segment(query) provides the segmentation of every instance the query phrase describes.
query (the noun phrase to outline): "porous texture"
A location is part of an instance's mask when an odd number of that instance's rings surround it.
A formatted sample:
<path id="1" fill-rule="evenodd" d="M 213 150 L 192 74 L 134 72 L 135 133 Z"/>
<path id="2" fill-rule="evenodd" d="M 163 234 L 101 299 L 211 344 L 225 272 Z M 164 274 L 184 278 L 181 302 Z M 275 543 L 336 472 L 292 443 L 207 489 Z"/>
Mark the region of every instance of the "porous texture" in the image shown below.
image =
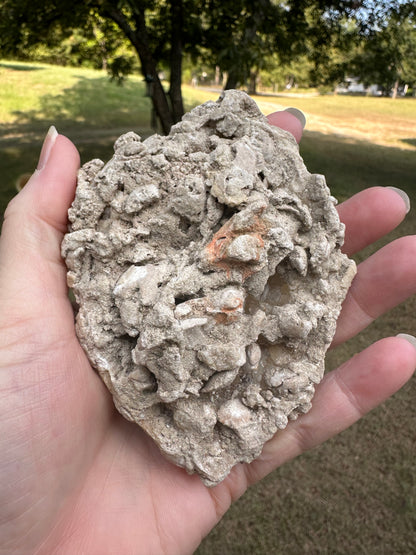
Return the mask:
<path id="1" fill-rule="evenodd" d="M 250 462 L 259 455 L 265 442 L 292 419 L 310 410 L 314 387 L 323 377 L 325 353 L 332 340 L 340 307 L 355 272 L 355 264 L 339 251 L 345 233 L 323 175 L 310 175 L 301 159 L 296 142 L 288 132 L 270 126 L 253 101 L 244 93 L 230 90 L 216 102 L 207 102 L 183 117 L 167 137 L 155 135 L 142 142 L 133 132 L 123 135 L 115 142 L 115 156 L 106 164 L 94 159 L 80 169 L 76 197 L 69 211 L 70 228 L 61 248 L 68 268 L 68 281 L 79 305 L 76 324 L 79 341 L 112 394 L 119 413 L 140 425 L 156 442 L 165 456 L 191 473 L 197 472 L 208 486 L 221 482 L 236 462 Z"/>

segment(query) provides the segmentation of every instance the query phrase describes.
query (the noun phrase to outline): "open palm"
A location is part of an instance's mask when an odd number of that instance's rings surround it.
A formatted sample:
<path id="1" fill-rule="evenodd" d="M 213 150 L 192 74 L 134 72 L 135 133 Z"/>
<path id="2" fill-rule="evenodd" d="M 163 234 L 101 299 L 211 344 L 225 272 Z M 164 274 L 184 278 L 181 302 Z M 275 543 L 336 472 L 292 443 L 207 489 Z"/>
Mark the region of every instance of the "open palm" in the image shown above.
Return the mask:
<path id="1" fill-rule="evenodd" d="M 264 476 L 274 468 L 344 429 L 403 385 L 410 377 L 416 365 L 416 349 L 403 337 L 387 338 L 379 341 L 327 376 L 317 389 L 312 410 L 278 434 L 266 445 L 260 458 L 250 464 L 238 464 L 223 483 L 211 489 L 206 488 L 197 476 L 190 476 L 164 459 L 150 439 L 135 425 L 127 422 L 115 411 L 108 392 L 90 365 L 75 336 L 73 310 L 67 296 L 65 268 L 60 256 L 60 243 L 66 228 L 66 215 L 73 196 L 79 159 L 75 147 L 60 134 L 48 147 L 49 155 L 46 165 L 34 174 L 28 184 L 8 207 L 1 236 L 0 253 L 0 554 L 92 555 L 191 554 L 229 506 L 250 484 Z M 363 263 L 344 304 L 334 343 L 342 342 L 360 331 L 376 317 L 416 291 L 416 237 L 405 237 L 387 246 Z M 393 229 L 405 217 L 406 205 L 396 192 L 383 188 L 372 188 L 357 195 L 339 207 L 340 217 L 348 226 L 344 251 L 352 254 Z M 291 128 L 276 115 L 270 122 Z"/>

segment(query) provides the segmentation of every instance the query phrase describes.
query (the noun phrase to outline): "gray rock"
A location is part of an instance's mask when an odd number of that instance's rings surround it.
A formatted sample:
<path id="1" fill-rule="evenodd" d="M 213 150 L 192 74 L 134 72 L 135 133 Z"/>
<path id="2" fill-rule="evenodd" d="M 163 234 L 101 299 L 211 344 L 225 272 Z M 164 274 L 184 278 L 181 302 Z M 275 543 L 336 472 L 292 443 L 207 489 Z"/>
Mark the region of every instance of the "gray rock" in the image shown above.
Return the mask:
<path id="1" fill-rule="evenodd" d="M 309 174 L 299 154 L 297 144 L 289 133 L 269 125 L 255 104 L 244 92 L 228 91 L 216 102 L 207 102 L 184 116 L 167 137 L 155 135 L 142 142 L 133 132 L 116 140 L 114 157 L 106 164 L 96 159 L 81 167 L 75 199 L 69 211 L 70 227 L 61 247 L 68 269 L 68 281 L 80 306 L 75 327 L 81 344 L 113 396 L 116 407 L 124 417 L 139 424 L 156 442 L 164 455 L 191 473 L 197 472 L 209 487 L 223 480 L 236 463 L 256 459 L 266 441 L 291 420 L 310 409 L 315 386 L 323 377 L 325 353 L 331 342 L 342 302 L 355 272 L 355 264 L 340 252 L 344 231 L 323 176 Z"/>

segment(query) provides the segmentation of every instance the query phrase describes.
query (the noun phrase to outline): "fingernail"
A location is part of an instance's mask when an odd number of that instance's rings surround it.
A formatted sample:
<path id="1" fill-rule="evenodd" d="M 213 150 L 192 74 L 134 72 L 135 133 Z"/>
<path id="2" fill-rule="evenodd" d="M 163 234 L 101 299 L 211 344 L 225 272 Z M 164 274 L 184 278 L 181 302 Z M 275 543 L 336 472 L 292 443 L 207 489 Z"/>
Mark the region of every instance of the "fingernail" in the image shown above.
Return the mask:
<path id="1" fill-rule="evenodd" d="M 287 107 L 284 111 L 288 112 L 295 116 L 300 122 L 302 126 L 302 128 L 303 130 L 306 124 L 306 118 L 304 113 L 300 110 L 296 108 L 290 107 L 288 109 Z"/>
<path id="2" fill-rule="evenodd" d="M 40 171 L 44 168 L 47 163 L 51 151 L 57 137 L 58 133 L 55 127 L 51 126 L 49 129 L 47 134 L 44 140 L 38 163 L 36 170 Z"/>
<path id="3" fill-rule="evenodd" d="M 415 349 L 416 349 L 416 337 L 413 336 L 413 335 L 402 333 L 401 333 L 396 336 L 406 340 L 411 344 L 412 344 Z"/>
<path id="4" fill-rule="evenodd" d="M 401 197 L 405 204 L 406 208 L 406 215 L 410 210 L 410 199 L 406 192 L 396 187 L 392 186 L 387 186 L 387 188 L 392 190 L 394 191 Z"/>

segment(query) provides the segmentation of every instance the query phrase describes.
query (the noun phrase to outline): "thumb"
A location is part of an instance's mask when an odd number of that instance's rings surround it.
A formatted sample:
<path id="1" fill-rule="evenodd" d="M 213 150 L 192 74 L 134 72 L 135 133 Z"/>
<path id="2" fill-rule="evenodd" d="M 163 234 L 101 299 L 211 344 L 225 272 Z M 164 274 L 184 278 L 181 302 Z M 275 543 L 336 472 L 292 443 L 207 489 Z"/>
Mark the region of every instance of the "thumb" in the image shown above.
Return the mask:
<path id="1" fill-rule="evenodd" d="M 79 155 L 74 145 L 65 137 L 58 134 L 55 128 L 51 127 L 45 139 L 37 168 L 24 188 L 9 204 L 5 213 L 0 243 L 0 299 L 3 314 L 18 316 L 36 314 L 43 314 L 47 303 L 66 296 L 65 267 L 60 255 L 60 246 L 67 223 L 67 210 L 73 198 L 76 184 L 76 176 L 79 165 Z"/>

